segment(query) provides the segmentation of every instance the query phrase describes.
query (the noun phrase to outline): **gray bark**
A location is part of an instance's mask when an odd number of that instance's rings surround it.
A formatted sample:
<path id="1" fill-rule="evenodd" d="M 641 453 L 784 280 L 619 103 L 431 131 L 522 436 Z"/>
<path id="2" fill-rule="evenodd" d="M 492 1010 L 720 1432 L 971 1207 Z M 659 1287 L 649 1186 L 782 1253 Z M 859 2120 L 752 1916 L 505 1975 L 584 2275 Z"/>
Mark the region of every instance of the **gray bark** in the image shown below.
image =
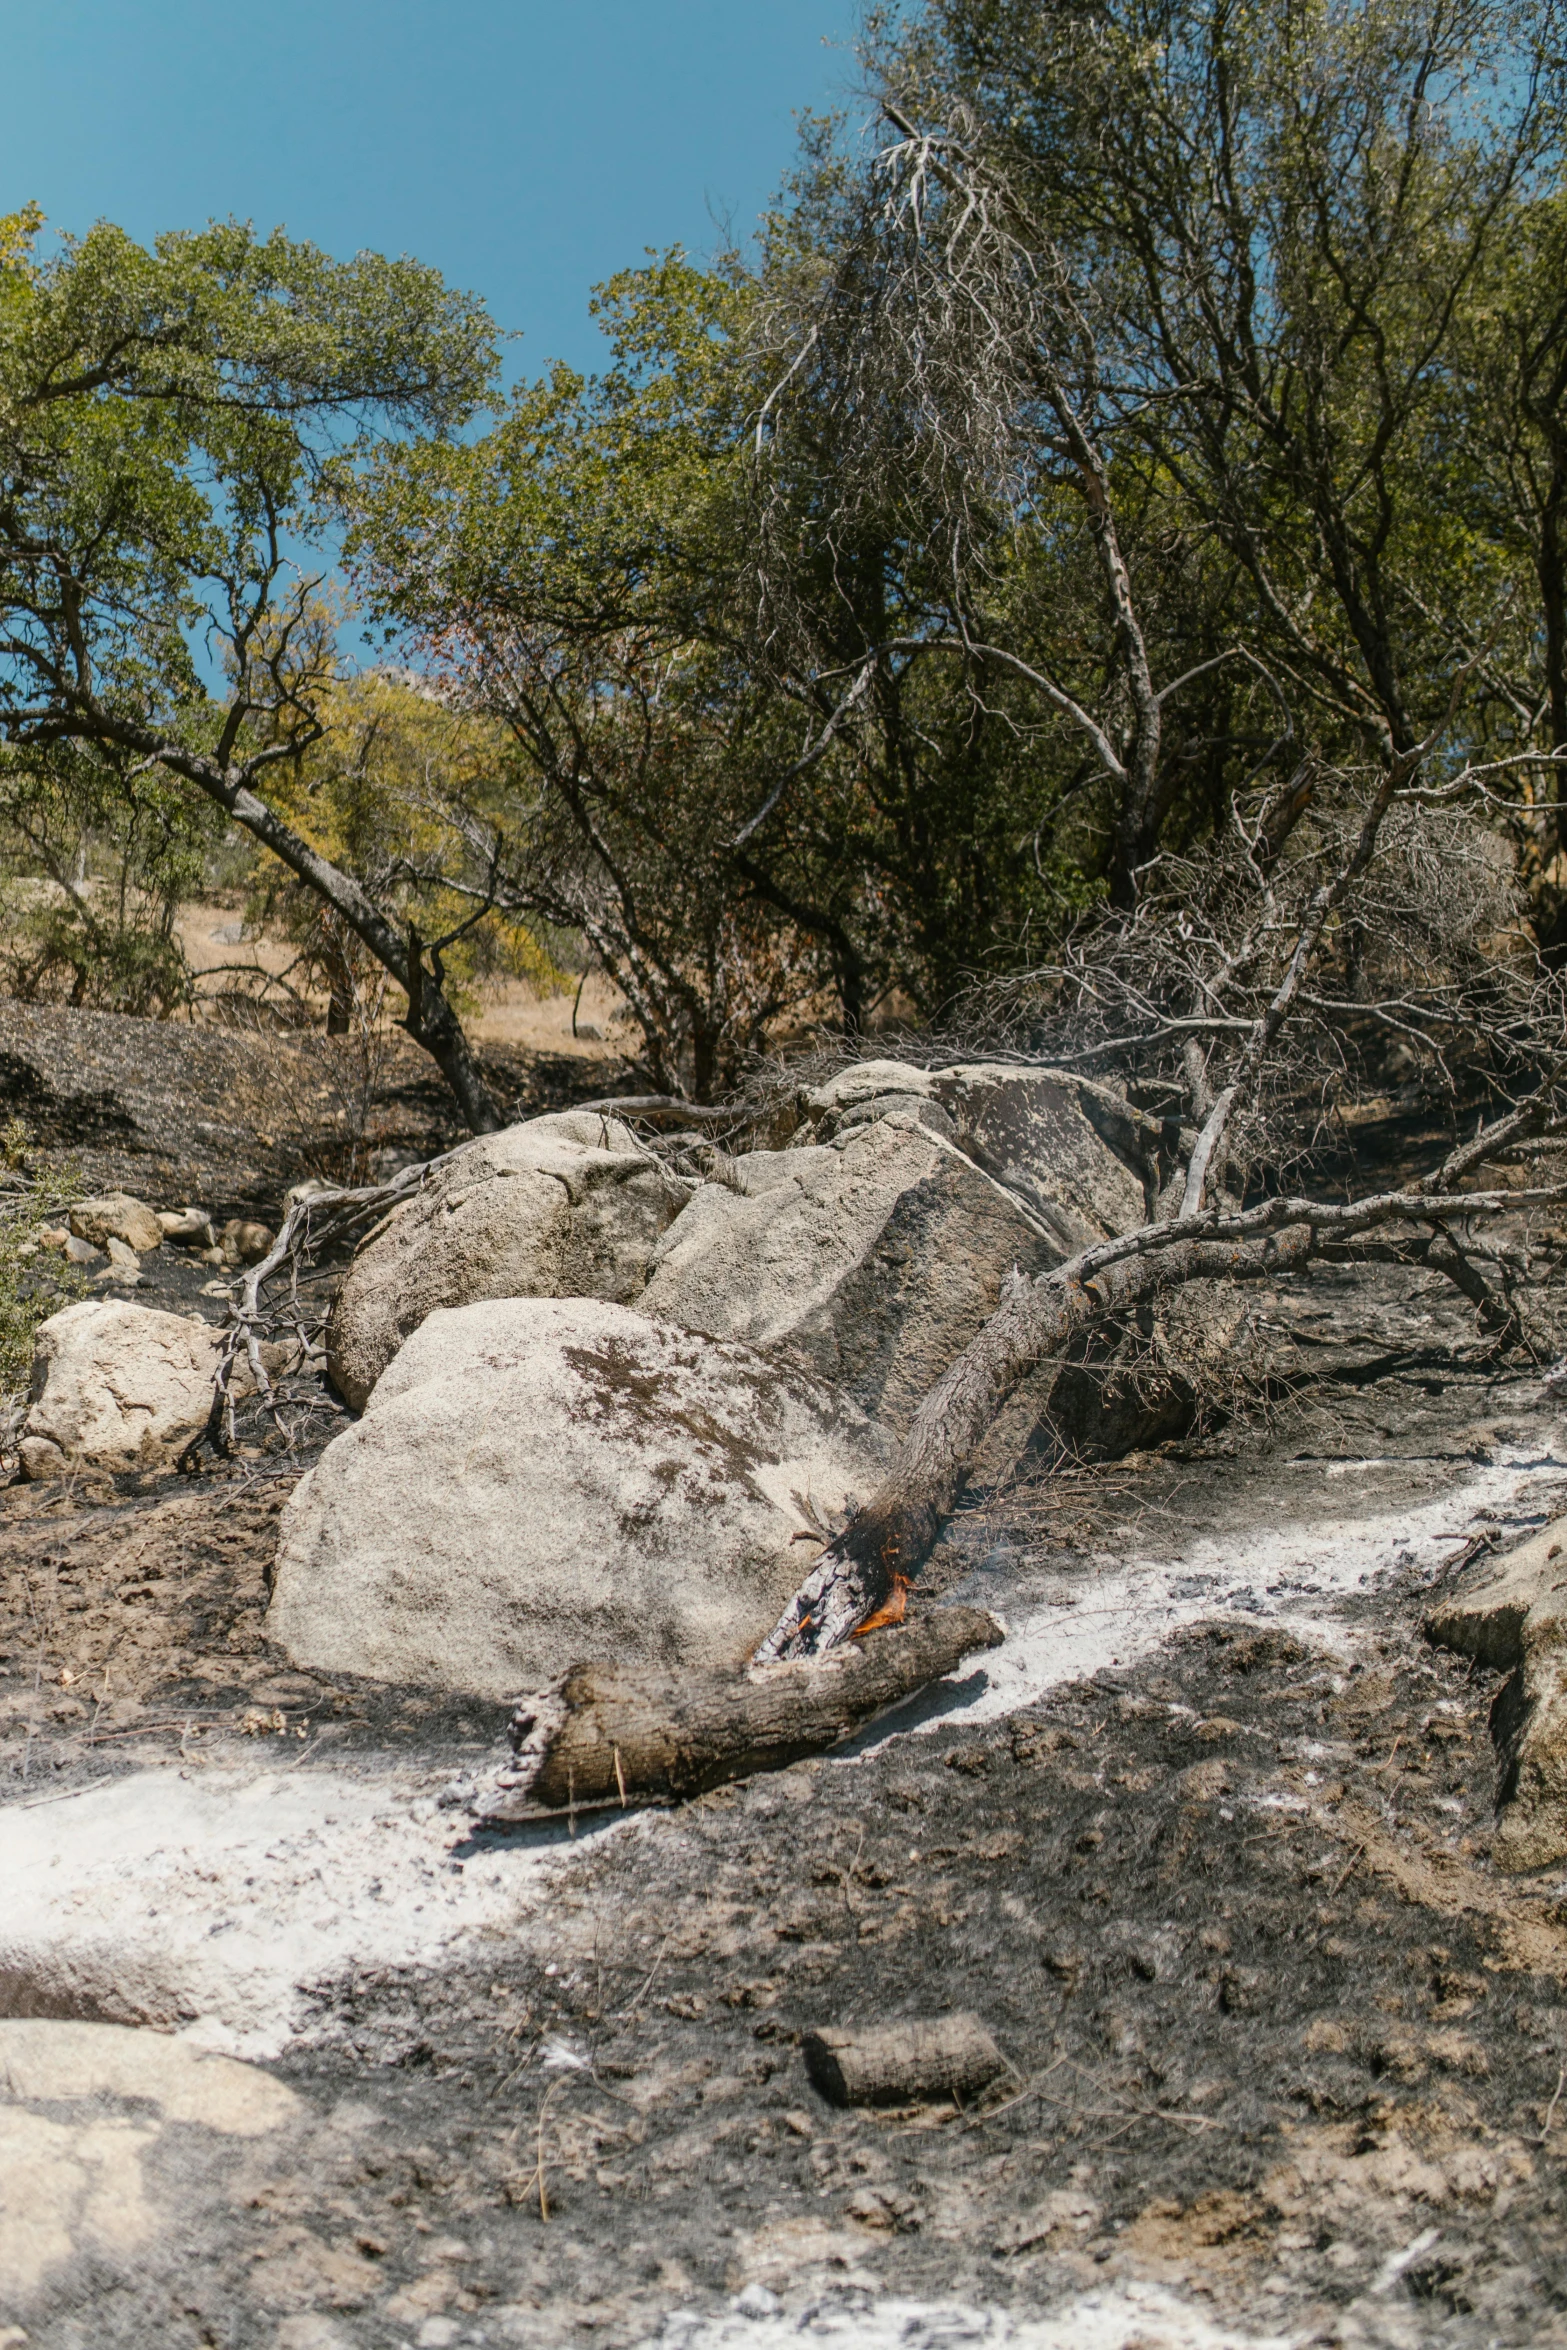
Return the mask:
<path id="1" fill-rule="evenodd" d="M 858 2030 L 824 2028 L 804 2034 L 801 2048 L 812 2085 L 830 2102 L 839 2106 L 900 2104 L 946 2098 L 962 2100 L 984 2088 L 1006 2069 L 1003 2057 L 979 2018 L 967 2011 L 930 2018 L 901 2020 Z"/>
<path id="2" fill-rule="evenodd" d="M 910 1623 L 843 1646 L 830 1657 L 722 1673 L 635 1671 L 592 1665 L 575 1666 L 555 1689 L 522 1705 L 512 1728 L 519 1759 L 519 1783 L 484 1809 L 487 1822 L 524 1821 L 538 1811 L 689 1797 L 727 1781 L 779 1767 L 827 1748 L 889 1706 L 952 1670 L 967 1653 L 999 1644 L 1003 1633 L 988 1613 L 966 1608 L 933 1608 Z"/>

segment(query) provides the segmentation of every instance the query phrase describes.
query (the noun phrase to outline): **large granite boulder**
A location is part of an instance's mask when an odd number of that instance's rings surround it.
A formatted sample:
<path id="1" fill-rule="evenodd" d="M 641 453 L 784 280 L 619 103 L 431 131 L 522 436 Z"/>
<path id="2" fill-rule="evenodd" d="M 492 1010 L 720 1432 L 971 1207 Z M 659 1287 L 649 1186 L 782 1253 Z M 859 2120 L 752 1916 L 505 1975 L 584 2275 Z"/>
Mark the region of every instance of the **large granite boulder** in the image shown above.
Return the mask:
<path id="1" fill-rule="evenodd" d="M 1008 1063 L 981 1063 L 929 1070 L 893 1060 L 852 1064 L 801 1097 L 797 1143 L 823 1142 L 895 1113 L 910 1116 L 956 1144 L 974 1163 L 1016 1192 L 1055 1240 L 1062 1256 L 1143 1222 L 1157 1178 L 1158 1123 L 1120 1098 L 1111 1088 L 1068 1072 Z"/>
<path id="2" fill-rule="evenodd" d="M 37 1329 L 29 1409 L 18 1441 L 22 1470 L 29 1479 L 48 1479 L 80 1467 L 117 1473 L 166 1466 L 200 1431 L 209 1417 L 222 1334 L 203 1322 L 117 1300 L 101 1299 L 74 1303 L 41 1324 Z"/>
<path id="3" fill-rule="evenodd" d="M 688 1196 L 616 1119 L 580 1111 L 543 1116 L 479 1138 L 456 1153 L 368 1236 L 356 1255 L 333 1310 L 328 1336 L 328 1368 L 349 1406 L 361 1411 L 388 1363 L 431 1311 L 505 1297 L 582 1296 L 626 1302 L 642 1289 L 655 1242 Z"/>
<path id="4" fill-rule="evenodd" d="M 829 1138 L 738 1158 L 697 1194 L 661 1239 L 641 1306 L 650 1315 L 760 1347 L 788 1349 L 893 1431 L 904 1431 L 920 1401 L 993 1310 L 1009 1272 L 1045 1270 L 1088 1241 L 1143 1219 L 1142 1188 L 1059 1087 L 1034 1084 L 1021 1072 L 1009 1092 L 989 1071 L 943 1072 L 945 1101 L 923 1072 L 884 1062 L 844 1073 L 814 1096 L 815 1129 Z M 998 1165 L 994 1175 L 977 1158 L 982 1146 Z M 1054 1155 L 1023 1162 L 1033 1147 Z"/>
<path id="5" fill-rule="evenodd" d="M 1512 1673 L 1493 1720 L 1503 1747 L 1502 1807 L 1492 1854 L 1498 1866 L 1518 1872 L 1546 1868 L 1567 1859 L 1567 1519 L 1559 1518 L 1523 1542 L 1472 1587 L 1444 1600 L 1426 1621 L 1427 1637 L 1492 1669 Z"/>
<path id="6" fill-rule="evenodd" d="M 267 1630 L 298 1665 L 503 1698 L 548 1680 L 578 1661 L 716 1667 L 741 1661 L 776 1620 L 836 1520 L 873 1488 L 890 1447 L 879 1430 L 822 1384 L 736 1345 L 721 1344 L 598 1299 L 516 1299 L 432 1311 L 376 1384 L 363 1418 L 334 1441 L 285 1506 Z"/>

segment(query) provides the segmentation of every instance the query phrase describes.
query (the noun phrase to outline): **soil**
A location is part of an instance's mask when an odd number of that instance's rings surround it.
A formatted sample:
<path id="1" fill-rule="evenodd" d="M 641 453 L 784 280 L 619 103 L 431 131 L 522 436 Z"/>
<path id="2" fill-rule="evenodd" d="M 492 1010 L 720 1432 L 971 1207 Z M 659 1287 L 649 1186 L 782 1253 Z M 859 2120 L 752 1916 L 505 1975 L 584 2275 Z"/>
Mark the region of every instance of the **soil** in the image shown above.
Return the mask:
<path id="1" fill-rule="evenodd" d="M 390 1926 L 308 1980 L 269 2068 L 302 2098 L 301 2127 L 239 2151 L 160 2143 L 146 2158 L 171 2219 L 135 2263 L 71 2277 L 5 2344 L 51 2350 L 607 2343 L 925 2342 L 1567 2345 L 1567 1872 L 1521 1881 L 1493 1870 L 1498 1677 L 1430 1648 L 1420 1630 L 1433 1590 L 1567 1503 L 1567 1442 L 1538 1374 L 1488 1365 L 1461 1310 L 1433 1282 L 1342 1274 L 1264 1300 L 1274 1404 L 1256 1416 L 1121 1462 L 972 1493 L 950 1526 L 920 1603 L 961 1595 L 1024 1629 L 1005 1672 L 964 1678 L 838 1753 L 668 1811 L 500 1837 L 455 1805 L 434 1822 L 448 1869 L 502 1889 L 482 1924 L 408 1963 Z M 189 1477 L 0 1491 L 0 1798 L 17 1807 L 162 1778 L 198 1787 L 254 1761 L 469 1788 L 500 1755 L 500 1709 L 295 1671 L 265 1639 L 266 1571 L 285 1494 L 337 1422 L 318 1393 L 289 1453 L 252 1425 L 243 1457 Z M 976 2105 L 848 2113 L 825 2105 L 804 2076 L 805 2030 L 957 2009 L 981 2016 L 1010 2069 Z"/>
<path id="2" fill-rule="evenodd" d="M 0 1001 L 0 1121 L 20 1117 L 41 1149 L 69 1153 L 89 1190 L 124 1188 L 160 1207 L 200 1204 L 219 1216 L 272 1217 L 287 1186 L 307 1175 L 354 1181 L 433 1154 L 462 1138 L 451 1097 L 427 1055 L 395 1032 L 379 1041 L 369 1062 L 355 1040 L 315 1034 L 266 1034 Z M 627 1065 L 612 1055 L 499 1042 L 479 1047 L 485 1076 L 507 1117 L 524 1117 L 633 1087 Z"/>
<path id="3" fill-rule="evenodd" d="M 599 973 L 589 972 L 575 990 L 568 984 L 558 992 L 544 994 L 525 980 L 501 978 L 485 981 L 478 1003 L 464 1016 L 468 1033 L 482 1045 L 505 1044 L 549 1054 L 578 1055 L 593 1059 L 615 1058 L 615 1036 L 626 1041 L 632 1028 L 621 993 Z M 299 983 L 298 948 L 284 936 L 259 932 L 244 917 L 242 898 L 228 902 L 191 900 L 182 907 L 175 927 L 189 968 L 196 980 L 193 1016 L 205 1020 L 266 993 L 265 979 L 286 975 L 291 988 Z M 323 1023 L 327 1007 L 324 995 L 311 996 L 307 988 L 303 1001 Z M 271 1002 L 281 1004 L 283 991 L 272 989 Z"/>

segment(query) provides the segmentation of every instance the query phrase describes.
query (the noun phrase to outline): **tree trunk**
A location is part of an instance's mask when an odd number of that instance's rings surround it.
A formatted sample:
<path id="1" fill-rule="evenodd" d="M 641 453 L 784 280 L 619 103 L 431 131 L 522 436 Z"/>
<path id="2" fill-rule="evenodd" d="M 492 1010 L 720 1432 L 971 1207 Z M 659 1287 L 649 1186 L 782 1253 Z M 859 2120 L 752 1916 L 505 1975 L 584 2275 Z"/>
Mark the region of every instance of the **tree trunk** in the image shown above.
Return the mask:
<path id="1" fill-rule="evenodd" d="M 335 939 L 330 939 L 324 955 L 327 972 L 329 991 L 326 1032 L 330 1036 L 345 1036 L 351 1032 L 354 1003 L 353 975 L 346 953 Z"/>
<path id="2" fill-rule="evenodd" d="M 488 1090 L 478 1057 L 443 991 L 426 973 L 422 995 L 422 1016 L 418 1029 L 410 1028 L 415 1040 L 432 1056 L 447 1082 L 469 1129 L 476 1134 L 498 1131 L 504 1122 Z"/>
<path id="3" fill-rule="evenodd" d="M 520 1708 L 511 1733 L 519 1755 L 520 1783 L 484 1811 L 489 1821 L 525 1820 L 535 1811 L 693 1796 L 710 1787 L 821 1752 L 889 1706 L 950 1671 L 970 1652 L 999 1644 L 1001 1628 L 983 1610 L 933 1607 L 905 1626 L 846 1645 L 827 1658 L 724 1672 L 665 1672 L 584 1665 L 573 1668 L 557 1688 Z"/>
<path id="4" fill-rule="evenodd" d="M 329 904 L 358 936 L 409 998 L 408 1033 L 437 1062 L 472 1133 L 495 1132 L 503 1122 L 488 1092 L 478 1060 L 438 979 L 423 970 L 417 932 L 410 931 L 407 946 L 358 883 L 319 853 L 246 786 L 237 787 L 209 775 L 190 776 Z"/>
<path id="5" fill-rule="evenodd" d="M 952 1507 L 968 1464 L 1018 1382 L 1040 1361 L 1058 1356 L 1087 1327 L 1107 1314 L 1122 1313 L 1192 1279 L 1276 1278 L 1304 1264 L 1312 1246 L 1311 1233 L 1302 1226 L 1253 1243 L 1182 1242 L 1122 1258 L 1085 1282 L 1071 1263 L 1032 1279 L 1014 1271 L 992 1316 L 922 1403 L 889 1477 L 825 1553 L 773 1632 L 757 1651 L 758 1662 L 817 1655 L 832 1649 L 858 1625 L 899 1615 L 905 1593 Z"/>
<path id="6" fill-rule="evenodd" d="M 1541 594 L 1546 677 L 1549 702 L 1552 749 L 1567 746 L 1567 562 L 1562 545 L 1562 513 L 1567 500 L 1567 463 L 1558 456 L 1541 514 L 1537 570 Z M 1567 804 L 1562 795 L 1560 770 L 1555 774 L 1554 852 L 1567 851 Z"/>
<path id="7" fill-rule="evenodd" d="M 148 730 L 136 726 L 108 730 L 108 737 L 143 752 L 201 791 L 282 861 L 346 923 L 409 997 L 408 1031 L 439 1066 L 471 1131 L 481 1133 L 496 1131 L 503 1122 L 486 1086 L 480 1065 L 437 976 L 424 971 L 413 932 L 414 953 L 358 882 L 328 860 L 270 808 L 248 783 L 204 758 L 180 752 Z"/>

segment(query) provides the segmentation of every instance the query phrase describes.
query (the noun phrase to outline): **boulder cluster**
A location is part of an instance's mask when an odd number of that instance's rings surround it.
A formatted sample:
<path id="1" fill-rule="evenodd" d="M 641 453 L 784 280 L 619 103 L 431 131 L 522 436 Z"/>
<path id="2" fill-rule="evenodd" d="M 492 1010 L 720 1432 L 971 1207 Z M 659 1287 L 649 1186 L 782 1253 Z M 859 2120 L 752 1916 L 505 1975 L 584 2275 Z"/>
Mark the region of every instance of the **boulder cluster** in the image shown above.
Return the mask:
<path id="1" fill-rule="evenodd" d="M 340 1284 L 326 1332 L 326 1371 L 353 1417 L 296 1486 L 282 1514 L 267 1630 L 299 1667 L 500 1700 L 559 1679 L 573 1664 L 709 1671 L 740 1663 L 767 1633 L 823 1546 L 879 1483 L 922 1398 L 984 1323 L 1014 1267 L 1034 1274 L 1158 1211 L 1158 1128 L 1109 1090 L 1060 1072 L 989 1063 L 934 1071 L 881 1060 L 852 1066 L 796 1098 L 777 1147 L 708 1155 L 704 1179 L 679 1174 L 616 1116 L 581 1110 L 532 1118 L 451 1152 L 365 1236 Z M 19 1458 L 26 1477 L 163 1471 L 207 1426 L 224 1335 L 209 1322 L 133 1302 L 143 1258 L 174 1245 L 227 1274 L 268 1252 L 269 1230 L 112 1194 L 78 1203 L 43 1243 L 67 1250 L 100 1290 L 41 1325 Z M 1532 1871 L 1567 1857 L 1567 1534 L 1556 1521 L 1432 1614 L 1429 1637 L 1512 1674 L 1496 1714 L 1505 1767 L 1498 1861 Z M 1144 1382 L 1050 1365 L 1015 1405 L 1030 1427 L 1045 1402 L 1058 1440 L 1147 1442 L 1165 1402 Z M 1240 1345 L 1224 1301 L 1181 1293 L 1162 1312 L 1165 1369 Z M 267 1372 L 284 1368 L 283 1349 L 264 1347 Z"/>
<path id="2" fill-rule="evenodd" d="M 712 1158 L 709 1180 L 678 1177 L 616 1117 L 580 1110 L 534 1118 L 457 1150 L 365 1237 L 341 1285 L 327 1332 L 327 1371 L 356 1418 L 301 1481 L 285 1510 L 268 1627 L 297 1664 L 503 1698 L 581 1661 L 716 1666 L 741 1660 L 765 1633 L 827 1539 L 873 1488 L 922 1397 L 987 1318 L 1013 1268 L 1034 1272 L 1145 1218 L 1155 1179 L 1140 1115 L 1108 1090 L 1062 1074 L 995 1063 L 933 1071 L 888 1061 L 857 1064 L 801 1097 L 784 1146 Z M 107 1299 L 70 1307 L 42 1327 L 21 1456 L 29 1476 L 68 1466 L 147 1467 L 173 1458 L 205 1422 L 219 1337 L 208 1326 Z"/>

